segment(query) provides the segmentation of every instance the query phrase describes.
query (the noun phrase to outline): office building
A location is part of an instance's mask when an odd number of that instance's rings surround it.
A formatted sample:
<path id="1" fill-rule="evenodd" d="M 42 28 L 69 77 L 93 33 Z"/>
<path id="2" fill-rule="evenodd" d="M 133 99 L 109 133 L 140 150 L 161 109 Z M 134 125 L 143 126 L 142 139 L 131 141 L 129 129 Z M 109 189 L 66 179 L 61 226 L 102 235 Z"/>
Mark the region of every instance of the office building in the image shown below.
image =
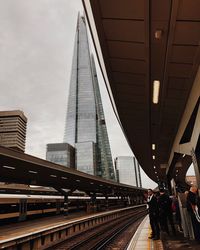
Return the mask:
<path id="1" fill-rule="evenodd" d="M 73 168 L 75 168 L 75 149 L 70 145 L 66 143 L 50 143 L 52 144 L 47 144 L 46 159 L 47 160 L 61 165 Z"/>
<path id="2" fill-rule="evenodd" d="M 139 163 L 135 157 L 133 157 L 134 161 L 135 170 L 136 174 L 136 181 L 137 187 L 142 187 L 141 176 L 140 167 Z"/>
<path id="3" fill-rule="evenodd" d="M 70 85 L 69 95 L 64 138 L 64 142 L 65 142 L 75 147 L 75 161 L 76 169 L 90 174 L 100 176 L 107 179 L 115 180 L 115 177 L 110 148 L 104 114 L 95 66 L 94 60 L 90 53 L 89 48 L 86 26 L 84 17 L 78 16 L 77 28 L 76 32 L 72 67 Z"/>
<path id="4" fill-rule="evenodd" d="M 15 111 L 0 111 L 0 145 L 6 147 L 12 148 L 23 152 L 25 151 L 26 131 L 27 119 L 22 111 L 18 110 L 13 110 Z"/>
<path id="5" fill-rule="evenodd" d="M 115 159 L 116 172 L 117 170 L 119 182 L 125 184 L 138 187 L 142 187 L 141 181 L 140 168 L 139 164 L 136 159 L 135 157 L 129 156 L 120 156 Z"/>

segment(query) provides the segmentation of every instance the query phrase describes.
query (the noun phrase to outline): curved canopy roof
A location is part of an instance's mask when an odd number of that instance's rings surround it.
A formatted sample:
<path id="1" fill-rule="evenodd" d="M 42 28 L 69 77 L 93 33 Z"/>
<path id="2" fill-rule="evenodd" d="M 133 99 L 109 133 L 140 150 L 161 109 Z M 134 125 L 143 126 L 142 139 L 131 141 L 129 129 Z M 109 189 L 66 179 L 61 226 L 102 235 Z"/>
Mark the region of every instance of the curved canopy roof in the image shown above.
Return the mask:
<path id="1" fill-rule="evenodd" d="M 150 1 L 146 0 L 83 0 L 84 6 L 100 64 L 105 79 L 108 78 L 107 86 L 111 89 L 110 93 L 113 97 L 121 124 L 132 149 L 140 164 L 149 177 L 155 181 L 165 178 L 166 168 L 168 167 L 171 151 L 190 92 L 199 66 L 200 54 L 199 44 L 200 38 L 200 0 L 154 0 Z M 154 90 L 154 81 L 160 82 L 160 88 L 157 105 L 152 101 Z"/>

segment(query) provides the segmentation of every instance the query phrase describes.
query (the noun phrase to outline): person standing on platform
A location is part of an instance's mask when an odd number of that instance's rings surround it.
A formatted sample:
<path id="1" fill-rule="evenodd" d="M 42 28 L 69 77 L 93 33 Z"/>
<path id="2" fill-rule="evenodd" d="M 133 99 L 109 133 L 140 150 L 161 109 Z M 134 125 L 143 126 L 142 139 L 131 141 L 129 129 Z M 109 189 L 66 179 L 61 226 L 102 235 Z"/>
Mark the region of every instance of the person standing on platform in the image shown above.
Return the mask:
<path id="1" fill-rule="evenodd" d="M 187 209 L 187 199 L 188 191 L 183 192 L 185 193 L 179 193 L 178 196 L 180 210 L 182 225 L 184 236 L 185 237 L 190 239 L 191 240 L 195 239 L 194 238 L 193 226 L 192 225 L 191 218 Z"/>
<path id="2" fill-rule="evenodd" d="M 169 220 L 169 224 L 170 223 L 173 235 L 176 235 L 176 232 L 173 220 L 172 205 L 172 201 L 168 195 L 166 194 L 165 193 L 164 189 L 161 188 L 160 191 L 160 195 L 158 199 L 159 214 L 160 218 L 160 222 L 161 230 L 165 232 L 169 235 L 170 234 L 169 231 L 168 222 Z"/>
<path id="3" fill-rule="evenodd" d="M 199 243 L 200 241 L 200 217 L 198 209 L 198 200 L 197 187 L 192 186 L 187 196 L 187 209 L 190 215 L 192 223 L 195 238 Z"/>
<path id="4" fill-rule="evenodd" d="M 147 203 L 149 207 L 149 215 L 150 223 L 152 231 L 152 233 L 150 237 L 148 237 L 154 240 L 158 240 L 160 237 L 159 219 L 159 211 L 158 207 L 157 198 L 155 197 L 153 192 L 152 189 L 148 189 L 148 194 Z"/>

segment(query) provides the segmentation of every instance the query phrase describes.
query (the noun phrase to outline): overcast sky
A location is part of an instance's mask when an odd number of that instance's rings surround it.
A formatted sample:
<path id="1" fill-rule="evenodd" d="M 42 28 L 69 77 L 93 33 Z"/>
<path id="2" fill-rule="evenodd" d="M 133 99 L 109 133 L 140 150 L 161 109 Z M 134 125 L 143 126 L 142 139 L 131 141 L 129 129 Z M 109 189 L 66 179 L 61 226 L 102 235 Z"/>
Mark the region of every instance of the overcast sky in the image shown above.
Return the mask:
<path id="1" fill-rule="evenodd" d="M 0 110 L 22 110 L 28 119 L 26 147 L 26 153 L 40 157 L 45 159 L 46 147 L 47 143 L 63 142 L 64 129 L 71 67 L 73 47 L 78 11 L 83 12 L 80 0 L 20 0 L 16 1 L 10 0 L 0 0 Z M 99 76 L 100 85 L 111 146 L 113 157 L 132 154 L 115 118 L 105 89 L 104 83 L 101 76 Z M 142 171 L 142 181 L 144 187 L 154 187 L 156 186 Z"/>

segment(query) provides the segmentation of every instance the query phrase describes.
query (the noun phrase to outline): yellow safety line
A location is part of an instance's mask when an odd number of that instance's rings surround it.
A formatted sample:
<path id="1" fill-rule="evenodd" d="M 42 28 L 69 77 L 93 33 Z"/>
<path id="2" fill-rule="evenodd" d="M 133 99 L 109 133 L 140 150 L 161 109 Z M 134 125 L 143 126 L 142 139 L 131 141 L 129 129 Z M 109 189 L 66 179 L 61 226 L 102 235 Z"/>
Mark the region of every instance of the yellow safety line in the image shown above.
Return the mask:
<path id="1" fill-rule="evenodd" d="M 151 248 L 151 239 L 148 238 L 148 250 L 152 249 Z M 149 224 L 148 237 L 150 237 L 150 226 Z"/>

